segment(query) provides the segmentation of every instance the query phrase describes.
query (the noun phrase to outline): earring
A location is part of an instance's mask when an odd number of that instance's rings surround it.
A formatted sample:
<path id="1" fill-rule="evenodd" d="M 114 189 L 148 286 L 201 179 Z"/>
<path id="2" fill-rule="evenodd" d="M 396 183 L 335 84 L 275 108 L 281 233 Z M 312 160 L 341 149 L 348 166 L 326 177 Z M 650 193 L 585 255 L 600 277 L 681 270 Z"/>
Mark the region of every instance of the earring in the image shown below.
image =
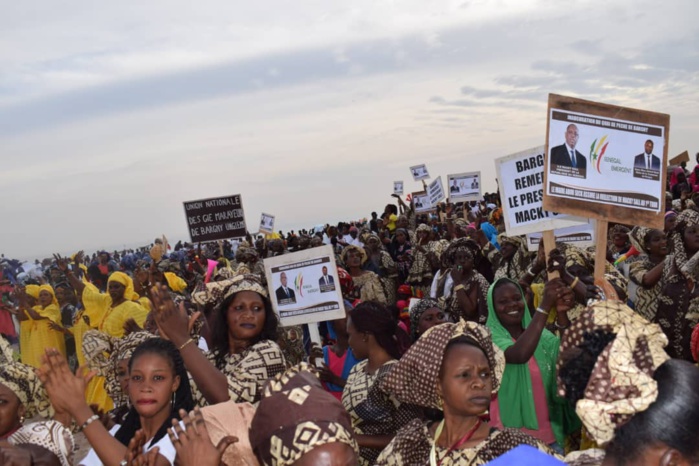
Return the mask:
<path id="1" fill-rule="evenodd" d="M 172 397 L 172 406 L 174 407 L 176 403 L 176 394 L 177 393 L 173 392 Z"/>
<path id="2" fill-rule="evenodd" d="M 22 425 L 23 425 L 25 421 L 25 417 L 23 416 L 24 415 L 20 416 L 19 420 L 19 424 Z"/>

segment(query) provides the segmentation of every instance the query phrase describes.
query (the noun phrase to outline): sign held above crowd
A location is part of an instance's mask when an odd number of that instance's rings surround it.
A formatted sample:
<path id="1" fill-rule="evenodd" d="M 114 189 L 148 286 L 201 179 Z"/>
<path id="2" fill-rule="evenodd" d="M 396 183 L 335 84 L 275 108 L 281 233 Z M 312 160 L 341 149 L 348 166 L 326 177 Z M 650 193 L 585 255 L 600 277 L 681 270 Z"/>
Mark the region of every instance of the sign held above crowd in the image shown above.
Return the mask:
<path id="1" fill-rule="evenodd" d="M 430 183 L 427 190 L 428 193 L 430 206 L 436 206 L 439 202 L 445 198 L 445 194 L 441 180 L 441 176 L 438 176 L 435 180 Z"/>
<path id="2" fill-rule="evenodd" d="M 261 216 L 259 230 L 261 232 L 270 234 L 274 232 L 275 216 L 266 213 L 262 213 Z"/>
<path id="3" fill-rule="evenodd" d="M 422 213 L 431 212 L 433 209 L 432 204 L 431 206 L 429 195 L 423 191 L 418 192 L 413 192 L 411 195 L 413 205 L 415 213 Z"/>
<path id="4" fill-rule="evenodd" d="M 427 179 L 431 178 L 425 164 L 419 164 L 421 165 L 411 166 L 410 170 L 413 177 L 414 181 L 418 181 Z"/>
<path id="5" fill-rule="evenodd" d="M 668 165 L 672 166 L 675 165 L 680 165 L 680 163 L 685 162 L 689 162 L 690 160 L 689 153 L 685 149 L 685 151 L 679 154 L 668 161 Z"/>
<path id="6" fill-rule="evenodd" d="M 393 194 L 402 195 L 404 190 L 404 186 L 403 181 L 394 181 L 394 183 Z"/>
<path id="7" fill-rule="evenodd" d="M 245 237 L 247 229 L 245 221 L 241 195 L 237 194 L 229 196 L 184 202 L 184 208 L 191 240 L 194 243 L 239 238 Z"/>
<path id="8" fill-rule="evenodd" d="M 468 201 L 477 201 L 481 199 L 481 172 L 471 172 L 447 175 L 447 180 L 449 196 L 449 202 L 454 203 Z"/>

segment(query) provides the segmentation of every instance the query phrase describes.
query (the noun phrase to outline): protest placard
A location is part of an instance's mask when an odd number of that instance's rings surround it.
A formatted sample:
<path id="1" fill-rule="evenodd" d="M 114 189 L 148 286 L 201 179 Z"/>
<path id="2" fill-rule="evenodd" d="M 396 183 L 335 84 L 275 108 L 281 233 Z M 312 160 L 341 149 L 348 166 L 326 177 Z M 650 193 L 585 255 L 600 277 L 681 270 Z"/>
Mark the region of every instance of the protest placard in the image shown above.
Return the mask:
<path id="1" fill-rule="evenodd" d="M 345 318 L 345 310 L 332 246 L 327 245 L 264 259 L 264 267 L 273 308 L 279 317 L 282 326 L 297 325 Z"/>
<path id="2" fill-rule="evenodd" d="M 554 230 L 555 242 L 560 242 L 573 245 L 584 249 L 595 244 L 595 221 L 591 220 L 587 223 Z M 538 233 L 531 233 L 526 235 L 528 251 L 537 251 L 543 235 L 542 231 Z"/>
<path id="3" fill-rule="evenodd" d="M 266 213 L 262 213 L 260 222 L 259 231 L 263 233 L 273 233 L 274 231 L 275 216 Z"/>
<path id="4" fill-rule="evenodd" d="M 466 173 L 451 174 L 447 175 L 447 180 L 449 196 L 449 201 L 453 203 L 476 200 L 477 201 L 481 199 L 481 172 L 468 172 Z"/>
<path id="5" fill-rule="evenodd" d="M 434 209 L 430 203 L 429 195 L 423 191 L 412 193 L 412 201 L 414 209 L 416 213 L 423 213 L 432 211 Z"/>
<path id="6" fill-rule="evenodd" d="M 688 151 L 685 151 L 674 157 L 668 161 L 668 165 L 672 166 L 673 165 L 678 166 L 676 165 L 680 165 L 681 162 L 689 162 L 690 159 Z"/>
<path id="7" fill-rule="evenodd" d="M 414 181 L 418 181 L 431 178 L 430 177 L 425 164 L 421 164 L 414 166 L 410 167 L 410 170 L 413 177 Z"/>
<path id="8" fill-rule="evenodd" d="M 404 187 L 403 186 L 403 181 L 394 181 L 394 186 L 393 193 L 395 194 L 402 195 Z"/>
<path id="9" fill-rule="evenodd" d="M 549 98 L 544 200 L 543 205 L 546 210 L 602 220 L 663 229 L 669 115 L 615 106 L 551 94 Z"/>
<path id="10" fill-rule="evenodd" d="M 246 227 L 241 195 L 237 194 L 229 196 L 184 202 L 184 208 L 191 240 L 193 242 L 203 242 L 245 237 L 246 233 Z"/>
<path id="11" fill-rule="evenodd" d="M 543 207 L 543 189 L 545 150 L 544 145 L 496 159 L 495 163 L 498 182 L 501 198 L 506 231 L 510 235 L 519 235 L 539 232 L 588 223 L 588 219 L 546 211 Z"/>
<path id="12" fill-rule="evenodd" d="M 445 198 L 445 194 L 441 180 L 441 176 L 438 176 L 435 180 L 430 183 L 427 190 L 429 198 L 430 206 L 436 206 L 439 202 Z"/>

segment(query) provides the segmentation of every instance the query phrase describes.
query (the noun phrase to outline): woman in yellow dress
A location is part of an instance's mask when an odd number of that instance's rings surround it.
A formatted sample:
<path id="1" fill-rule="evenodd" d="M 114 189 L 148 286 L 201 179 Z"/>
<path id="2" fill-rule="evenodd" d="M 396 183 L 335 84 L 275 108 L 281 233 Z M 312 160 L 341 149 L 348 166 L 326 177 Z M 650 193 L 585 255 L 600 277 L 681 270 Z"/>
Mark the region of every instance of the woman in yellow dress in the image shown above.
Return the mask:
<path id="1" fill-rule="evenodd" d="M 59 307 L 53 289 L 50 285 L 41 285 L 38 289 L 38 304 L 30 308 L 26 292 L 20 294 L 19 313 L 18 317 L 21 322 L 20 327 L 20 349 L 22 362 L 38 369 L 41 365 L 41 356 L 48 347 L 56 348 L 59 352 L 65 356 L 65 340 L 62 332 L 55 329 L 52 323 L 60 326 L 61 316 Z M 33 288 L 29 290 L 32 294 L 37 290 Z"/>

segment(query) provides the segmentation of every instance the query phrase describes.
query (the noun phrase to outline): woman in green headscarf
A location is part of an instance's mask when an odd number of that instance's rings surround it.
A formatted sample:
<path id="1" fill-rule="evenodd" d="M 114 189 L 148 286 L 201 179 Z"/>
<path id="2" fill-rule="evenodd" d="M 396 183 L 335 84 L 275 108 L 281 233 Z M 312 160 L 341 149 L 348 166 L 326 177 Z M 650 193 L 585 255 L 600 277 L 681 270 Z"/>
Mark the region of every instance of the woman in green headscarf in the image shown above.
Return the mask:
<path id="1" fill-rule="evenodd" d="M 487 325 L 491 330 L 494 343 L 505 353 L 506 365 L 500 390 L 496 399 L 490 405 L 491 424 L 500 428 L 504 427 L 519 428 L 562 453 L 566 435 L 579 428 L 580 424 L 574 414 L 573 407 L 557 396 L 555 368 L 559 350 L 560 339 L 544 328 L 550 311 L 555 305 L 560 322 L 567 320 L 566 311 L 575 304 L 573 291 L 559 278 L 546 283 L 541 304 L 532 315 L 527 306 L 525 297 L 518 283 L 508 278 L 502 278 L 495 281 L 488 290 L 488 316 Z"/>

